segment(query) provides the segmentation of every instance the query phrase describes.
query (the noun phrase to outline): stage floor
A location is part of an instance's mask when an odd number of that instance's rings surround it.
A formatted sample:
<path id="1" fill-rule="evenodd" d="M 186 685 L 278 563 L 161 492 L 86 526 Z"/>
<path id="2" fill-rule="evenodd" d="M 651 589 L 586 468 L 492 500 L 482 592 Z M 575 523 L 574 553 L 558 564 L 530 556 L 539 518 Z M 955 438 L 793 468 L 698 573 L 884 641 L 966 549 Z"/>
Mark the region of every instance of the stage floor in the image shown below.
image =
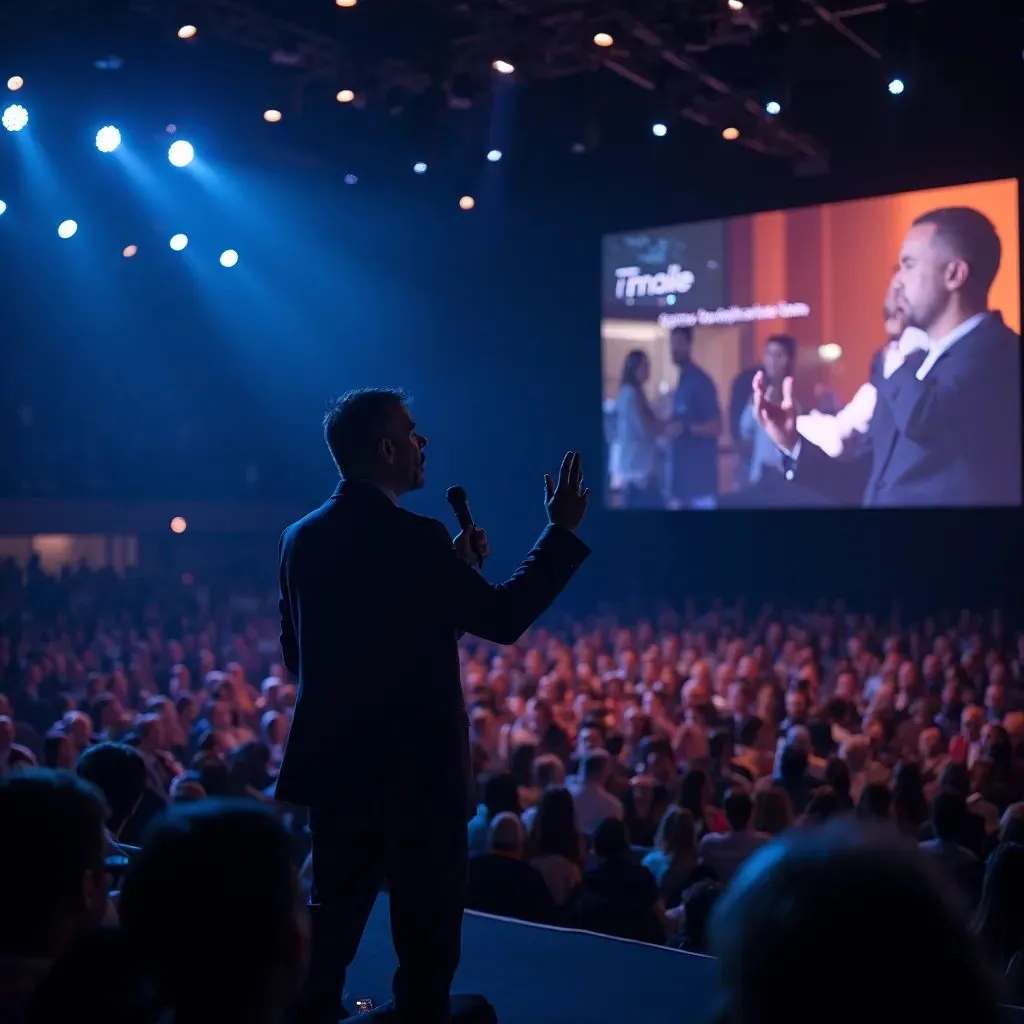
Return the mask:
<path id="1" fill-rule="evenodd" d="M 704 1024 L 713 1019 L 716 1003 L 716 973 L 713 959 L 693 954 L 575 931 L 543 927 L 467 912 L 463 928 L 463 953 L 454 991 L 484 994 L 495 1007 L 500 1024 L 630 1024 Z M 390 997 L 391 981 L 396 962 L 390 936 L 387 895 L 382 893 L 377 900 L 350 975 L 346 1003 L 352 1010 L 356 999 L 371 998 L 379 1004 Z"/>

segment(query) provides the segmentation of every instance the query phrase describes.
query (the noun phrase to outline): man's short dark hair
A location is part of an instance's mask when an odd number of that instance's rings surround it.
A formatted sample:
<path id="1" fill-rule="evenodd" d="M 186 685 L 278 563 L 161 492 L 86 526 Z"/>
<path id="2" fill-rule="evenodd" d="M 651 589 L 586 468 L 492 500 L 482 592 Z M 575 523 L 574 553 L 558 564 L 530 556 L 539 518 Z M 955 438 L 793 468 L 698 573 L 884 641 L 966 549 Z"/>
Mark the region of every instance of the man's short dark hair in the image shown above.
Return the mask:
<path id="1" fill-rule="evenodd" d="M 791 363 L 795 358 L 796 352 L 796 341 L 792 336 L 785 334 L 773 334 L 767 338 L 765 344 L 775 344 L 781 346 L 785 351 Z"/>
<path id="2" fill-rule="evenodd" d="M 4 897 L 4 926 L 0 931 L 0 955 L 49 958 L 54 937 L 64 922 L 83 912 L 83 881 L 88 871 L 102 871 L 105 843 L 103 827 L 108 812 L 101 794 L 95 787 L 68 772 L 32 768 L 0 777 L 0 833 L 4 838 L 0 845 L 0 878 L 8 880 Z"/>
<path id="3" fill-rule="evenodd" d="M 754 804 L 750 795 L 742 790 L 737 789 L 729 791 L 725 798 L 723 809 L 731 830 L 740 831 L 746 828 L 750 821 L 753 814 Z"/>
<path id="4" fill-rule="evenodd" d="M 680 337 L 684 339 L 688 342 L 692 342 L 692 337 L 693 331 L 692 327 L 682 325 L 678 325 L 670 328 L 670 338 Z"/>
<path id="5" fill-rule="evenodd" d="M 921 215 L 913 222 L 915 226 L 932 224 L 936 230 L 936 238 L 947 243 L 956 257 L 964 260 L 970 268 L 969 289 L 983 296 L 987 296 L 1000 266 L 1002 249 L 1000 239 L 992 222 L 978 210 L 968 207 L 949 207 L 934 210 Z"/>
<path id="6" fill-rule="evenodd" d="M 366 472 L 372 465 L 379 441 L 387 434 L 390 414 L 396 405 L 405 405 L 409 399 L 402 389 L 384 387 L 349 391 L 330 404 L 323 421 L 325 440 L 341 475 L 347 478 L 356 477 Z"/>
<path id="7" fill-rule="evenodd" d="M 134 812 L 146 788 L 147 776 L 145 761 L 139 752 L 128 744 L 104 742 L 86 749 L 80 756 L 76 765 L 76 774 L 99 789 L 104 796 L 110 811 L 109 827 L 115 832 L 122 828 Z"/>

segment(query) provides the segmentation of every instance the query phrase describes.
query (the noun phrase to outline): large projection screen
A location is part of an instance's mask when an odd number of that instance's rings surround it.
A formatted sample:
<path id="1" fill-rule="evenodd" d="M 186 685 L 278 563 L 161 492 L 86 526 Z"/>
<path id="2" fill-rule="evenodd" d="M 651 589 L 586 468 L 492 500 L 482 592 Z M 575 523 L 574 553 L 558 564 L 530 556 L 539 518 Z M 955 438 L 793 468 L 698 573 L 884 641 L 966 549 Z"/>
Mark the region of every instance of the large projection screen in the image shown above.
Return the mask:
<path id="1" fill-rule="evenodd" d="M 610 508 L 685 510 L 729 508 L 874 507 L 1007 507 L 1021 504 L 1019 182 L 1001 180 L 611 235 L 603 239 L 601 356 L 606 447 L 605 498 Z M 754 379 L 762 371 L 763 416 L 754 405 Z"/>

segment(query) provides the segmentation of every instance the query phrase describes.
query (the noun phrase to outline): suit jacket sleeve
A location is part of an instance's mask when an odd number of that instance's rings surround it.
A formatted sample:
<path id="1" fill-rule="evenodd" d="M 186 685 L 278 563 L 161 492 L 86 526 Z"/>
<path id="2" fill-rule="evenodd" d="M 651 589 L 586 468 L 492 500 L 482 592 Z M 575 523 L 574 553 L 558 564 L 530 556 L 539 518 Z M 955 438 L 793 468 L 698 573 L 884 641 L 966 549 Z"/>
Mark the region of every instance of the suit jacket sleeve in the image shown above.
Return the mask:
<path id="1" fill-rule="evenodd" d="M 280 643 L 285 666 L 292 675 L 297 675 L 299 670 L 298 644 L 291 611 L 287 580 L 284 535 L 283 533 L 279 543 L 279 581 L 280 585 L 279 608 L 281 623 Z"/>
<path id="2" fill-rule="evenodd" d="M 456 629 L 502 645 L 513 644 L 552 603 L 590 552 L 588 546 L 570 531 L 553 525 L 547 527 L 512 577 L 500 584 L 493 585 L 456 555 L 446 528 L 438 520 L 430 520 L 429 568 L 433 577 L 437 579 L 440 593 L 448 603 Z"/>
<path id="3" fill-rule="evenodd" d="M 820 494 L 824 497 L 839 504 L 861 505 L 870 470 L 871 460 L 871 433 L 869 428 L 864 445 L 853 458 L 833 458 L 805 438 L 801 438 L 799 455 L 796 460 L 786 459 L 787 478 Z M 792 468 L 792 477 L 788 475 Z"/>

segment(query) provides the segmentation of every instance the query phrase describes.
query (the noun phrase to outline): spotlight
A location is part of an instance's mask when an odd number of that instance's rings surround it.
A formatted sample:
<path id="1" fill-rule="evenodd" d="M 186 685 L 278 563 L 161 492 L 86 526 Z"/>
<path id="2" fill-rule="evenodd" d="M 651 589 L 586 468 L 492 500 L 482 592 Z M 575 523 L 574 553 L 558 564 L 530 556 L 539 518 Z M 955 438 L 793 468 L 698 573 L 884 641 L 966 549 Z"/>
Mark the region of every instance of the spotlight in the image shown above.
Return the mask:
<path id="1" fill-rule="evenodd" d="M 69 219 L 60 223 L 57 230 L 58 236 L 62 239 L 68 239 L 74 236 L 77 232 L 78 226 L 76 221 Z"/>
<path id="2" fill-rule="evenodd" d="M 11 91 L 18 91 L 24 86 L 24 79 L 20 76 L 14 75 L 7 80 L 7 88 Z"/>
<path id="3" fill-rule="evenodd" d="M 187 529 L 187 522 L 183 516 L 176 516 L 169 522 L 170 530 L 174 533 L 179 535 L 185 533 Z"/>
<path id="4" fill-rule="evenodd" d="M 492 62 L 492 68 L 497 72 L 504 75 L 512 74 L 516 69 L 513 64 L 505 60 L 498 59 Z"/>
<path id="5" fill-rule="evenodd" d="M 124 258 L 128 259 L 134 257 L 137 253 L 138 249 L 136 245 L 130 244 L 123 249 L 122 254 Z"/>
<path id="6" fill-rule="evenodd" d="M 743 0 L 727 0 L 727 5 L 730 10 L 734 12 L 738 12 L 743 10 L 745 6 Z"/>
<path id="7" fill-rule="evenodd" d="M 420 161 L 420 162 L 415 163 L 413 169 L 416 174 L 425 174 L 428 168 L 425 162 Z"/>
<path id="8" fill-rule="evenodd" d="M 0 121 L 5 129 L 11 132 L 16 132 L 20 131 L 28 124 L 29 116 L 27 109 L 19 104 L 14 104 L 9 106 L 4 110 Z"/>
<path id="9" fill-rule="evenodd" d="M 269 123 L 276 123 L 282 120 L 282 115 L 280 111 L 275 109 L 269 109 L 264 111 L 263 115 L 263 119 Z"/>
<path id="10" fill-rule="evenodd" d="M 738 128 L 734 127 L 726 127 L 722 133 L 722 138 L 728 141 L 734 141 L 740 137 L 740 132 Z"/>
<path id="11" fill-rule="evenodd" d="M 336 101 L 344 104 L 353 102 L 355 98 L 355 94 L 353 90 L 349 89 L 343 89 L 336 94 Z"/>
<path id="12" fill-rule="evenodd" d="M 120 146 L 122 139 L 119 129 L 114 126 L 107 125 L 103 127 L 97 132 L 95 142 L 96 148 L 103 153 L 110 153 L 116 150 Z"/>
<path id="13" fill-rule="evenodd" d="M 350 173 L 345 175 L 344 179 L 344 183 L 348 185 L 354 185 L 358 183 L 358 177 L 354 174 Z"/>
<path id="14" fill-rule="evenodd" d="M 771 116 L 778 116 L 781 112 L 781 104 L 774 100 L 773 100 L 766 103 L 765 109 L 767 114 Z"/>
<path id="15" fill-rule="evenodd" d="M 840 359 L 843 353 L 842 347 L 837 343 L 825 343 L 818 346 L 818 353 L 819 357 L 823 362 L 832 363 Z"/>
<path id="16" fill-rule="evenodd" d="M 230 249 L 221 253 L 219 260 L 222 267 L 229 268 L 234 267 L 238 262 L 239 257 L 237 251 Z"/>
<path id="17" fill-rule="evenodd" d="M 177 167 L 184 167 L 190 164 L 194 158 L 194 148 L 191 143 L 184 140 L 177 140 L 170 145 L 168 152 L 168 158 L 171 164 Z"/>
<path id="18" fill-rule="evenodd" d="M 336 6 L 343 8 L 351 8 L 356 6 L 359 0 L 335 0 Z"/>
<path id="19" fill-rule="evenodd" d="M 460 197 L 459 204 L 460 208 L 465 211 L 472 210 L 475 206 L 475 199 L 471 196 L 466 196 Z"/>
<path id="20" fill-rule="evenodd" d="M 667 126 L 663 123 L 655 123 L 652 127 L 652 133 L 657 137 L 663 137 L 667 135 Z"/>
<path id="21" fill-rule="evenodd" d="M 181 233 L 173 235 L 169 242 L 170 248 L 174 251 L 181 251 L 185 249 L 189 242 L 187 235 Z"/>
<path id="22" fill-rule="evenodd" d="M 896 96 L 903 94 L 905 90 L 905 84 L 903 80 L 899 78 L 893 78 L 888 85 L 888 90 L 891 95 Z"/>
<path id="23" fill-rule="evenodd" d="M 177 35 L 180 39 L 185 40 L 193 38 L 196 36 L 198 30 L 193 24 L 184 24 L 177 31 Z"/>
<path id="24" fill-rule="evenodd" d="M 594 44 L 600 47 L 606 48 L 610 47 L 615 43 L 613 38 L 608 32 L 598 32 L 593 38 Z"/>
<path id="25" fill-rule="evenodd" d="M 502 152 L 497 149 L 492 149 L 487 154 L 487 161 L 494 163 L 499 162 L 502 158 Z"/>
<path id="26" fill-rule="evenodd" d="M 6 212 L 7 206 L 6 202 L 0 200 L 0 217 Z"/>

